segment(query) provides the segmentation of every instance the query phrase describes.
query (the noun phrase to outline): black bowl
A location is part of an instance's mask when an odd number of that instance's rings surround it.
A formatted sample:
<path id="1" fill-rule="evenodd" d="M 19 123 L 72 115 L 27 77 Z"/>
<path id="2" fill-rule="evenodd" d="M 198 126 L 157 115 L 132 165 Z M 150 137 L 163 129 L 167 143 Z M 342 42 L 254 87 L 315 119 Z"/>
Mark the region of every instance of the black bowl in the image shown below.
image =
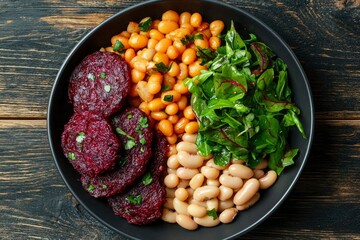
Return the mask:
<path id="1" fill-rule="evenodd" d="M 241 235 L 253 228 L 267 218 L 283 202 L 298 179 L 308 157 L 313 138 L 314 124 L 314 114 L 311 90 L 305 74 L 297 58 L 287 44 L 272 30 L 261 21 L 244 11 L 217 1 L 206 0 L 202 1 L 186 0 L 162 0 L 142 3 L 124 10 L 113 16 L 102 23 L 85 36 L 70 53 L 63 64 L 56 78 L 49 101 L 47 121 L 48 134 L 51 150 L 57 167 L 68 188 L 81 204 L 85 208 L 102 223 L 111 229 L 128 237 L 136 239 L 188 239 L 230 239 Z M 114 215 L 111 209 L 104 200 L 93 198 L 83 189 L 79 180 L 80 176 L 73 168 L 64 156 L 61 146 L 61 136 L 64 126 L 68 121 L 73 111 L 68 99 L 67 91 L 69 77 L 76 65 L 88 54 L 110 44 L 110 38 L 124 29 L 129 21 L 138 21 L 147 16 L 160 19 L 162 13 L 170 9 L 180 12 L 185 11 L 202 13 L 203 19 L 209 22 L 216 19 L 222 19 L 228 28 L 232 19 L 239 33 L 255 33 L 259 39 L 267 44 L 288 64 L 290 81 L 294 100 L 302 111 L 301 117 L 308 139 L 306 140 L 294 129 L 290 131 L 290 142 L 292 146 L 300 149 L 295 165 L 285 170 L 280 177 L 275 185 L 263 192 L 259 202 L 251 208 L 243 212 L 231 224 L 222 224 L 213 228 L 200 227 L 197 231 L 186 231 L 176 224 L 170 224 L 160 221 L 156 224 L 145 226 L 130 225 L 123 219 Z"/>

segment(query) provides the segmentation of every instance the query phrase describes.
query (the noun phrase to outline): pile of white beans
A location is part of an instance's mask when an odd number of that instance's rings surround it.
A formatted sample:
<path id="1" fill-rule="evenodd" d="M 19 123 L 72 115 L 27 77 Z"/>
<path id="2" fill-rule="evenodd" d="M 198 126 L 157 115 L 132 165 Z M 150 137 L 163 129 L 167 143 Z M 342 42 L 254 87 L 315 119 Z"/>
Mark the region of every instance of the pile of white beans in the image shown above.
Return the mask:
<path id="1" fill-rule="evenodd" d="M 267 161 L 263 161 L 254 169 L 249 168 L 240 160 L 232 160 L 228 165 L 224 166 L 216 165 L 211 157 L 204 158 L 197 153 L 197 148 L 195 142 L 197 135 L 184 133 L 181 141 L 172 146 L 167 163 L 168 169 L 168 173 L 164 180 L 166 187 L 167 197 L 164 205 L 162 217 L 163 220 L 170 223 L 176 223 L 188 230 L 196 230 L 198 226 L 213 227 L 221 223 L 231 223 L 239 212 L 247 209 L 258 201 L 260 197 L 260 189 L 266 189 L 273 185 L 277 179 L 277 175 L 275 171 L 271 170 L 264 172 L 267 167 Z M 215 218 L 207 212 L 215 209 L 218 215 Z"/>

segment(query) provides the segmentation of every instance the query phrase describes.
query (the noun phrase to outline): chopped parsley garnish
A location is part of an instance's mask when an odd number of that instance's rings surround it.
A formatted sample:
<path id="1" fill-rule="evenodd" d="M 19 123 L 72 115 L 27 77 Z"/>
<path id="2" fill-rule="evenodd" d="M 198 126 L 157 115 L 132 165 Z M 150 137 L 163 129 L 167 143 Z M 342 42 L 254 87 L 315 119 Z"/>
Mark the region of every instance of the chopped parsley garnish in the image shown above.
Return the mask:
<path id="1" fill-rule="evenodd" d="M 126 163 L 128 159 L 129 158 L 123 157 L 121 158 L 120 159 L 120 166 L 123 167 Z"/>
<path id="2" fill-rule="evenodd" d="M 129 114 L 128 114 L 127 118 L 130 119 L 134 118 L 133 117 L 133 115 Z"/>
<path id="3" fill-rule="evenodd" d="M 207 210 L 207 215 L 213 217 L 213 220 L 216 220 L 218 217 L 217 213 L 214 207 L 213 209 L 209 210 Z"/>
<path id="4" fill-rule="evenodd" d="M 150 172 L 148 172 L 144 174 L 142 178 L 142 183 L 146 186 L 152 183 L 153 180 L 151 175 Z"/>
<path id="5" fill-rule="evenodd" d="M 76 157 L 74 153 L 70 152 L 69 151 L 68 156 L 69 158 L 74 161 L 75 159 L 76 161 Z"/>
<path id="6" fill-rule="evenodd" d="M 144 146 L 143 148 L 142 146 L 140 150 L 143 154 L 145 151 Z"/>
<path id="7" fill-rule="evenodd" d="M 110 85 L 106 85 L 105 84 L 104 89 L 106 92 L 110 92 L 111 88 L 111 86 Z"/>
<path id="8" fill-rule="evenodd" d="M 76 138 L 76 142 L 81 143 L 82 143 L 85 138 L 85 133 L 83 132 L 79 132 L 77 137 Z"/>
<path id="9" fill-rule="evenodd" d="M 140 126 L 137 126 L 135 130 L 135 132 L 139 134 L 143 134 L 143 132 L 140 128 Z"/>
<path id="10" fill-rule="evenodd" d="M 167 66 L 162 62 L 157 63 L 155 64 L 156 68 L 154 68 L 154 70 L 162 73 L 166 73 L 167 72 L 171 69 L 172 63 L 168 66 Z"/>
<path id="11" fill-rule="evenodd" d="M 116 40 L 115 44 L 113 48 L 113 49 L 115 52 L 123 49 L 124 47 L 124 46 L 120 40 Z"/>
<path id="12" fill-rule="evenodd" d="M 125 150 L 129 150 L 136 146 L 136 144 L 134 140 L 130 139 L 126 142 L 125 146 Z"/>
<path id="13" fill-rule="evenodd" d="M 135 205 L 141 205 L 142 203 L 142 196 L 140 195 L 135 196 L 129 195 L 126 199 L 131 203 Z"/>
<path id="14" fill-rule="evenodd" d="M 116 132 L 121 135 L 125 136 L 130 139 L 133 140 L 135 139 L 120 128 L 116 128 Z"/>
<path id="15" fill-rule="evenodd" d="M 195 39 L 203 39 L 203 35 L 201 34 L 198 34 L 194 35 L 187 35 L 183 38 L 181 39 L 181 43 L 185 46 L 189 44 L 194 42 Z"/>
<path id="16" fill-rule="evenodd" d="M 140 117 L 139 122 L 140 126 L 143 128 L 147 128 L 149 126 L 147 117 Z"/>
<path id="17" fill-rule="evenodd" d="M 143 21 L 140 22 L 138 26 L 139 26 L 141 32 L 148 32 L 150 29 L 152 25 L 152 18 L 150 17 L 145 18 Z"/>
<path id="18" fill-rule="evenodd" d="M 91 73 L 90 72 L 87 76 L 87 78 L 93 81 L 95 80 L 95 75 Z"/>
<path id="19" fill-rule="evenodd" d="M 165 102 L 172 102 L 173 100 L 173 95 L 165 95 L 163 99 Z"/>
<path id="20" fill-rule="evenodd" d="M 100 78 L 105 79 L 106 78 L 106 74 L 107 73 L 103 72 L 100 74 Z"/>
<path id="21" fill-rule="evenodd" d="M 105 189 L 103 190 L 107 189 L 107 185 L 103 184 L 102 187 L 102 189 Z"/>
<path id="22" fill-rule="evenodd" d="M 142 145 L 146 144 L 146 139 L 143 137 L 141 137 L 139 141 Z"/>
<path id="23" fill-rule="evenodd" d="M 165 87 L 164 85 L 161 89 L 161 92 L 163 92 L 171 89 L 171 86 L 167 85 Z"/>
<path id="24" fill-rule="evenodd" d="M 95 189 L 93 185 L 89 185 L 87 189 L 89 191 L 93 191 Z"/>

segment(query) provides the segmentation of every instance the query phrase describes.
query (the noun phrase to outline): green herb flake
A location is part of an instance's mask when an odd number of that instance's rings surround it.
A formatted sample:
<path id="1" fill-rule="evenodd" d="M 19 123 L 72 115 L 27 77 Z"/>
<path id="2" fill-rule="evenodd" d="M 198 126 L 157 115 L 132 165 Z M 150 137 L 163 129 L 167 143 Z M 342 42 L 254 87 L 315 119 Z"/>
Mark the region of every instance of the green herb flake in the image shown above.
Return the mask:
<path id="1" fill-rule="evenodd" d="M 111 88 L 111 86 L 110 85 L 106 85 L 105 84 L 104 89 L 106 92 L 110 92 Z"/>
<path id="2" fill-rule="evenodd" d="M 168 66 L 167 66 L 162 62 L 158 63 L 156 63 L 155 66 L 156 67 L 152 69 L 154 70 L 164 74 L 165 73 L 166 73 L 171 69 L 172 63 Z"/>
<path id="3" fill-rule="evenodd" d="M 103 72 L 100 74 L 100 78 L 105 79 L 106 78 L 106 74 L 107 73 Z"/>
<path id="4" fill-rule="evenodd" d="M 173 95 L 165 95 L 163 99 L 165 102 L 172 102 L 173 100 Z"/>
<path id="5" fill-rule="evenodd" d="M 102 187 L 103 190 L 107 189 L 107 185 L 103 184 Z"/>
<path id="6" fill-rule="evenodd" d="M 117 128 L 115 129 L 118 134 L 125 136 L 130 139 L 133 140 L 135 140 L 133 137 L 128 134 L 123 130 L 121 128 Z"/>
<path id="7" fill-rule="evenodd" d="M 140 25 L 138 25 L 141 32 L 147 32 L 151 29 L 152 23 L 152 18 L 150 17 L 145 18 L 143 21 L 142 21 L 138 24 Z"/>
<path id="8" fill-rule="evenodd" d="M 76 142 L 81 143 L 82 143 L 85 138 L 85 133 L 83 132 L 79 132 L 76 138 Z"/>
<path id="9" fill-rule="evenodd" d="M 139 141 L 142 145 L 146 144 L 146 139 L 143 137 L 141 137 Z"/>
<path id="10" fill-rule="evenodd" d="M 130 139 L 126 142 L 124 149 L 125 147 L 125 150 L 129 150 L 136 146 L 136 144 L 134 140 Z"/>
<path id="11" fill-rule="evenodd" d="M 139 122 L 140 126 L 143 128 L 147 128 L 149 126 L 147 117 L 140 117 Z"/>
<path id="12" fill-rule="evenodd" d="M 119 161 L 121 167 L 125 166 L 126 162 L 127 164 L 128 158 L 124 157 L 121 157 L 120 159 L 120 163 Z"/>
<path id="13" fill-rule="evenodd" d="M 135 132 L 141 135 L 142 133 L 143 135 L 143 132 L 140 128 L 140 126 L 136 126 L 138 127 L 135 129 Z"/>
<path id="14" fill-rule="evenodd" d="M 140 152 L 144 153 L 145 151 L 144 147 L 141 147 Z"/>
<path id="15" fill-rule="evenodd" d="M 214 207 L 213 209 L 209 210 L 207 210 L 207 215 L 213 217 L 213 220 L 216 220 L 218 217 L 217 213 Z"/>
<path id="16" fill-rule="evenodd" d="M 141 205 L 142 203 L 142 196 L 140 195 L 135 196 L 129 195 L 129 196 L 125 198 L 131 203 L 135 205 Z"/>
<path id="17" fill-rule="evenodd" d="M 132 119 L 133 117 L 133 115 L 129 114 L 127 116 L 128 119 Z"/>
<path id="18" fill-rule="evenodd" d="M 197 34 L 195 35 L 187 35 L 183 38 L 181 39 L 181 43 L 185 46 L 191 43 L 193 43 L 195 39 L 199 39 L 203 40 L 204 39 L 202 34 Z"/>
<path id="19" fill-rule="evenodd" d="M 142 183 L 146 186 L 152 183 L 153 179 L 150 173 L 151 172 L 147 172 L 143 175 L 142 179 Z"/>
<path id="20" fill-rule="evenodd" d="M 87 76 L 87 78 L 93 81 L 95 80 L 95 75 L 91 73 L 90 72 Z"/>
<path id="21" fill-rule="evenodd" d="M 167 85 L 166 85 L 161 88 L 161 92 L 167 91 L 171 89 L 171 86 Z"/>
<path id="22" fill-rule="evenodd" d="M 92 185 L 89 185 L 87 189 L 88 191 L 92 191 L 96 188 Z"/>
<path id="23" fill-rule="evenodd" d="M 73 152 L 69 152 L 68 155 L 69 158 L 74 161 L 76 160 L 76 157 L 74 153 Z"/>
<path id="24" fill-rule="evenodd" d="M 123 49 L 124 47 L 124 46 L 121 41 L 117 39 L 113 48 L 113 49 L 115 52 Z"/>

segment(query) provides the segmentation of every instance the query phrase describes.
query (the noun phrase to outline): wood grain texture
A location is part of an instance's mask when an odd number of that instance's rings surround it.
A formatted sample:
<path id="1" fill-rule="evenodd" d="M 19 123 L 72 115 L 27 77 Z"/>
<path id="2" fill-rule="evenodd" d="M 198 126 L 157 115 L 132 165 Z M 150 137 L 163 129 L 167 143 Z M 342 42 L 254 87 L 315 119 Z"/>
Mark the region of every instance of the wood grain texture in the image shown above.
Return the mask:
<path id="1" fill-rule="evenodd" d="M 47 141 L 46 120 L 47 104 L 51 89 L 58 70 L 69 52 L 82 37 L 95 26 L 109 16 L 140 1 L 136 0 L 92 0 L 88 1 L 78 0 L 63 1 L 59 0 L 1 0 L 0 5 L 0 214 L 0 239 L 127 239 L 102 226 L 76 201 L 64 184 L 54 164 Z M 304 67 L 313 91 L 316 111 L 316 131 L 311 155 L 299 181 L 284 204 L 269 218 L 257 228 L 245 235 L 242 239 L 360 239 L 360 108 L 360 4 L 359 0 L 278 0 L 264 1 L 226 0 L 225 2 L 247 11 L 262 20 L 277 32 L 291 47 Z"/>

